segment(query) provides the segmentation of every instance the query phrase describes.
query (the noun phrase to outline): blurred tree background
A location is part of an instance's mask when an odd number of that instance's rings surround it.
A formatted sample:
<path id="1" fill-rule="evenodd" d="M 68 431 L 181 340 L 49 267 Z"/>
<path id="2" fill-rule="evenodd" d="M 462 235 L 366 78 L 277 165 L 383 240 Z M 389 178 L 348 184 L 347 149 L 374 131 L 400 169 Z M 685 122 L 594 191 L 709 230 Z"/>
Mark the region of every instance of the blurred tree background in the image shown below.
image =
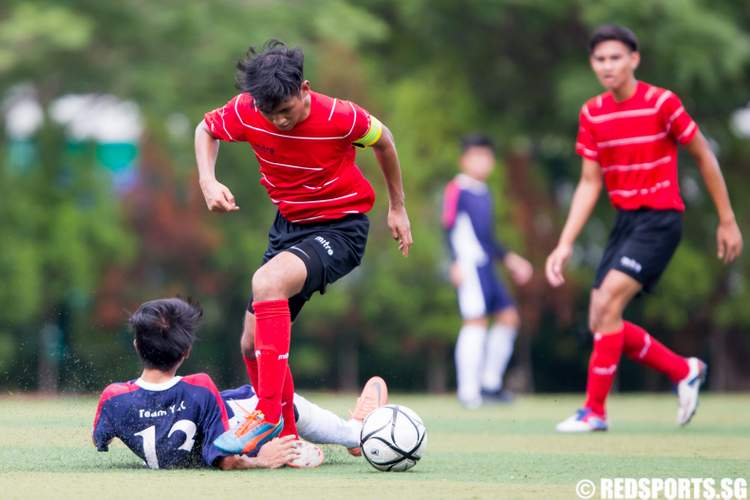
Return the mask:
<path id="1" fill-rule="evenodd" d="M 401 390 L 451 390 L 453 383 L 452 347 L 460 324 L 454 294 L 446 278 L 447 263 L 439 222 L 441 188 L 455 174 L 460 134 L 484 130 L 499 144 L 500 164 L 491 181 L 496 198 L 498 230 L 509 247 L 530 257 L 537 271 L 532 284 L 516 291 L 524 322 L 508 384 L 520 390 L 554 391 L 583 389 L 589 348 L 585 316 L 589 286 L 614 213 L 604 198 L 580 239 L 566 288 L 553 291 L 545 284 L 542 266 L 560 231 L 581 164 L 572 151 L 580 105 L 600 89 L 588 66 L 585 46 L 590 28 L 607 21 L 631 26 L 641 38 L 643 62 L 638 77 L 677 92 L 714 145 L 726 176 L 740 226 L 747 229 L 750 202 L 743 194 L 750 181 L 743 173 L 750 160 L 750 142 L 733 120 L 747 104 L 750 79 L 750 4 L 725 0 L 602 1 L 568 0 L 310 0 L 120 1 L 71 0 L 64 2 L 7 0 L 0 5 L 0 92 L 6 124 L 0 147 L 0 385 L 10 390 L 94 391 L 111 381 L 136 376 L 138 366 L 126 326 L 127 315 L 143 300 L 175 294 L 197 298 L 207 310 L 199 341 L 183 371 L 209 371 L 221 387 L 245 382 L 238 346 L 251 275 L 260 263 L 274 209 L 258 182 L 257 166 L 248 145 L 223 144 L 217 169 L 220 180 L 232 189 L 242 210 L 232 215 L 209 214 L 197 187 L 191 132 L 204 113 L 234 96 L 234 65 L 248 47 L 276 37 L 306 50 L 306 76 L 318 91 L 359 102 L 391 127 L 399 149 L 416 245 L 408 260 L 401 257 L 385 226 L 386 193 L 373 154 L 361 151 L 357 160 L 378 191 L 365 264 L 308 304 L 294 328 L 291 362 L 298 387 L 353 388 L 375 372 Z M 747 254 L 729 268 L 715 259 L 715 213 L 694 165 L 683 157 L 680 182 L 688 206 L 684 241 L 654 296 L 633 304 L 627 314 L 680 351 L 701 355 L 711 363 L 711 387 L 720 390 L 750 389 L 750 319 Z M 88 136 L 64 119 L 66 96 L 87 96 L 100 106 L 117 99 L 138 122 L 136 138 L 96 139 L 113 123 L 100 107 L 79 108 L 77 120 L 94 129 Z M 619 379 L 622 390 L 665 388 L 667 381 L 624 362 Z M 20 108 L 39 125 L 14 132 L 10 116 Z"/>

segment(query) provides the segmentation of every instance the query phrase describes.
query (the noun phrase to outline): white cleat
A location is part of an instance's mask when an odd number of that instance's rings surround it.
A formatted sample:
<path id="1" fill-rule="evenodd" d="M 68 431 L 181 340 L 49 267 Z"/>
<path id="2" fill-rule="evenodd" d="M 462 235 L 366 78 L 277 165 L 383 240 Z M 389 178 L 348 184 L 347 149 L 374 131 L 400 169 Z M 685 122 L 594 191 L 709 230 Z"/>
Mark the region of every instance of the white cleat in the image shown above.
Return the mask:
<path id="1" fill-rule="evenodd" d="M 286 464 L 293 468 L 314 468 L 320 466 L 324 460 L 324 454 L 320 447 L 312 443 L 300 439 L 295 441 L 295 446 L 299 456 Z"/>
<path id="2" fill-rule="evenodd" d="M 475 410 L 479 409 L 482 405 L 483 401 L 481 397 L 477 396 L 476 398 L 466 399 L 459 399 L 460 404 L 467 410 Z"/>
<path id="3" fill-rule="evenodd" d="M 701 384 L 705 382 L 707 371 L 707 364 L 695 357 L 688 358 L 689 372 L 687 376 L 677 384 L 678 403 L 677 418 L 678 425 L 683 426 L 688 424 L 697 410 L 699 399 L 699 392 Z"/>
<path id="4" fill-rule="evenodd" d="M 608 425 L 605 418 L 595 414 L 588 408 L 580 408 L 576 413 L 565 420 L 557 424 L 556 431 L 566 433 L 577 433 L 603 431 L 608 431 Z"/>

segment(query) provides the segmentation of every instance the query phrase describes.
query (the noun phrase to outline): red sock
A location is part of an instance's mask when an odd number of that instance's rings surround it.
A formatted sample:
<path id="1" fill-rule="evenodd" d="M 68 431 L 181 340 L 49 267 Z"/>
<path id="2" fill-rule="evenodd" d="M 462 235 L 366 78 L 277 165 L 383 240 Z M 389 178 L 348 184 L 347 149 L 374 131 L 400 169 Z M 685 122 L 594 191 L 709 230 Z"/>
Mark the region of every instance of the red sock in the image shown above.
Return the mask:
<path id="1" fill-rule="evenodd" d="M 593 350 L 590 358 L 586 390 L 587 398 L 584 406 L 591 409 L 595 413 L 601 416 L 606 416 L 606 399 L 615 376 L 623 348 L 624 335 L 622 330 L 618 332 L 607 334 L 595 333 Z"/>
<path id="2" fill-rule="evenodd" d="M 253 302 L 256 319 L 255 345 L 258 368 L 258 383 L 255 389 L 259 399 L 256 408 L 262 411 L 266 419 L 271 422 L 278 422 L 281 415 L 282 390 L 287 369 L 290 343 L 291 323 L 290 311 L 287 300 L 272 300 L 266 301 Z"/>
<path id="3" fill-rule="evenodd" d="M 284 424 L 280 436 L 293 435 L 298 437 L 293 400 L 294 392 L 294 384 L 291 370 L 287 364 L 287 369 L 282 390 L 282 415 L 284 419 Z"/>
<path id="4" fill-rule="evenodd" d="M 623 350 L 626 355 L 633 360 L 648 366 L 667 375 L 673 383 L 677 383 L 689 374 L 689 366 L 686 358 L 678 355 L 650 335 L 642 328 L 632 323 L 624 321 L 624 345 Z"/>
<path id="5" fill-rule="evenodd" d="M 246 369 L 247 374 L 250 382 L 256 392 L 259 383 L 258 360 L 254 357 L 250 358 L 243 355 L 243 359 Z"/>

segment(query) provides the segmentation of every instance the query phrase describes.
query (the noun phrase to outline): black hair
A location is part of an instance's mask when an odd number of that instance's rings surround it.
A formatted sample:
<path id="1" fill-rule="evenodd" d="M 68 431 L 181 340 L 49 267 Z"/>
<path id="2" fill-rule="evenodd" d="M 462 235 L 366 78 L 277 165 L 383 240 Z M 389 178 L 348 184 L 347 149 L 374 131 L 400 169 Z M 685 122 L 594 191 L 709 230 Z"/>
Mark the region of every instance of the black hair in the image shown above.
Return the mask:
<path id="1" fill-rule="evenodd" d="M 129 317 L 129 323 L 135 338 L 137 352 L 145 367 L 166 371 L 173 369 L 189 352 L 195 337 L 194 333 L 203 314 L 201 307 L 193 301 L 187 301 L 180 298 L 169 298 L 148 301 L 140 305 L 136 311 Z"/>
<path id="2" fill-rule="evenodd" d="M 593 53 L 597 45 L 603 42 L 612 40 L 621 42 L 627 46 L 631 51 L 636 52 L 639 50 L 639 43 L 635 34 L 628 28 L 623 26 L 612 24 L 607 24 L 597 27 L 592 33 L 588 43 L 589 54 Z"/>
<path id="3" fill-rule="evenodd" d="M 251 94 L 256 104 L 261 111 L 268 113 L 289 97 L 299 95 L 303 78 L 304 55 L 302 50 L 298 48 L 291 48 L 281 41 L 273 39 L 266 42 L 259 52 L 253 46 L 248 49 L 244 58 L 237 63 L 236 85 L 238 89 Z"/>
<path id="4" fill-rule="evenodd" d="M 463 136 L 460 141 L 461 149 L 462 153 L 467 151 L 470 147 L 484 147 L 489 149 L 494 152 L 494 145 L 491 139 L 483 134 L 477 133 L 471 133 Z"/>

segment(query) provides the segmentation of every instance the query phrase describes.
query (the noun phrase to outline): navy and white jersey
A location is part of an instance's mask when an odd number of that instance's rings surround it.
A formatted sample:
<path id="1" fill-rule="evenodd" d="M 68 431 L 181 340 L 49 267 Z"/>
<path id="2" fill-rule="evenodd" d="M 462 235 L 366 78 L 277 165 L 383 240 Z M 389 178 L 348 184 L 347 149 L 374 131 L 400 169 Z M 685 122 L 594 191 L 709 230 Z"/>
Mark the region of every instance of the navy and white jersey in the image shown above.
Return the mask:
<path id="1" fill-rule="evenodd" d="M 152 384 L 139 379 L 127 382 L 110 384 L 102 393 L 95 416 L 93 430 L 93 441 L 99 451 L 108 451 L 108 446 L 113 438 L 118 438 L 133 452 L 144 460 L 147 466 L 154 469 L 176 467 L 202 467 L 214 465 L 217 458 L 227 455 L 211 444 L 217 437 L 229 428 L 226 407 L 213 381 L 207 374 L 200 373 L 182 377 L 178 376 L 163 384 Z"/>
<path id="2" fill-rule="evenodd" d="M 494 229 L 493 203 L 490 191 L 485 183 L 474 179 L 464 174 L 460 174 L 447 184 L 444 192 L 443 215 L 442 220 L 452 260 L 468 263 L 478 266 L 488 263 L 497 258 L 501 259 L 507 253 L 495 238 Z"/>
<path id="3" fill-rule="evenodd" d="M 507 252 L 495 237 L 494 230 L 492 197 L 487 185 L 464 174 L 458 174 L 445 188 L 442 220 L 451 259 L 461 267 L 462 283 L 457 289 L 459 308 L 463 319 L 468 320 L 481 318 L 500 311 L 513 305 L 512 299 L 506 289 L 496 275 L 493 263 L 495 259 L 502 259 Z"/>
<path id="4" fill-rule="evenodd" d="M 258 402 L 258 396 L 251 385 L 247 384 L 233 389 L 222 390 L 220 394 L 224 402 L 227 414 L 229 418 L 229 427 L 232 429 L 240 425 L 251 412 L 254 411 Z M 295 420 L 299 423 L 299 413 L 297 403 L 300 396 L 294 393 L 294 408 Z"/>
<path id="5" fill-rule="evenodd" d="M 252 386 L 248 384 L 236 388 L 221 391 L 221 395 L 229 420 L 229 428 L 234 428 L 240 425 L 245 419 L 255 408 L 258 402 L 258 398 Z"/>

